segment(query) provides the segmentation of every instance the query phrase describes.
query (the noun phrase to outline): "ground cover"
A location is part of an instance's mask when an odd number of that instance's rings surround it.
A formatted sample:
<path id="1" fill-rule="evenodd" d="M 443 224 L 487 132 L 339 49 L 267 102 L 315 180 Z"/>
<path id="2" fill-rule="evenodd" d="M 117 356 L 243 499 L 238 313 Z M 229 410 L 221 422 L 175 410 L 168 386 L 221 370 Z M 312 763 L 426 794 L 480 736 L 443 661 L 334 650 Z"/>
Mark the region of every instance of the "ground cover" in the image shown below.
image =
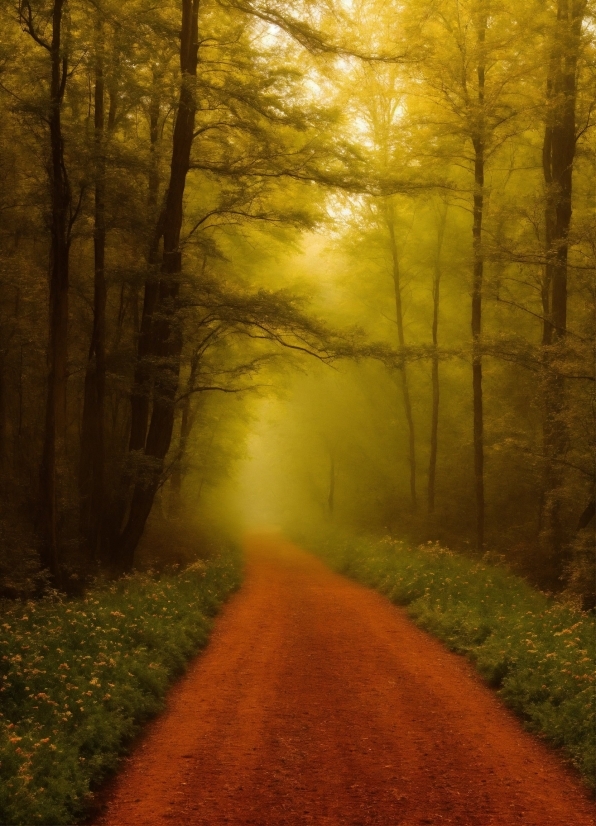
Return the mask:
<path id="1" fill-rule="evenodd" d="M 141 723 L 160 708 L 168 685 L 184 668 L 185 663 L 207 640 L 213 618 L 226 597 L 239 585 L 241 574 L 240 553 L 229 547 L 206 561 L 197 561 L 183 570 L 158 576 L 140 573 L 92 590 L 82 599 L 3 604 L 0 622 L 0 822 L 4 824 L 69 824 L 81 816 L 92 800 L 93 788 L 115 765 Z"/>
<path id="2" fill-rule="evenodd" d="M 596 656 L 596 617 L 549 598 L 503 568 L 475 561 L 434 544 L 412 548 L 390 537 L 383 538 L 343 537 L 333 535 L 323 538 L 303 540 L 304 544 L 320 555 L 334 569 L 384 594 L 396 604 L 404 605 L 417 624 L 437 636 L 452 649 L 469 657 L 486 680 L 497 690 L 504 701 L 521 716 L 527 726 L 564 750 L 592 788 L 596 787 L 596 689 L 594 671 Z"/>

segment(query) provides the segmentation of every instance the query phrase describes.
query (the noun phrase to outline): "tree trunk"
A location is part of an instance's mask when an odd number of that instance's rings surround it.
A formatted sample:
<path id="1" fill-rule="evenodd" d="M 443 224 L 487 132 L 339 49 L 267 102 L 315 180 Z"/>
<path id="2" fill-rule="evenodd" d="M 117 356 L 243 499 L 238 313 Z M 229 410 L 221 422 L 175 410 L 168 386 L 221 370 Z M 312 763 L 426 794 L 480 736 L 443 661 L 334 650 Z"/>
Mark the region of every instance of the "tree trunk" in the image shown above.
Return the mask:
<path id="1" fill-rule="evenodd" d="M 187 404 L 185 403 L 182 412 L 178 454 L 171 473 L 170 480 L 170 495 L 168 509 L 168 514 L 171 518 L 175 518 L 181 513 L 182 497 L 182 483 L 183 479 L 182 464 L 182 460 L 190 429 L 188 425 L 188 421 Z"/>
<path id="2" fill-rule="evenodd" d="M 403 400 L 409 434 L 409 451 L 408 455 L 410 471 L 410 488 L 412 509 L 417 510 L 416 475 L 415 429 L 410 396 L 407 369 L 404 360 L 399 369 L 401 380 Z M 403 313 L 401 289 L 399 260 L 395 233 L 394 210 L 390 204 L 387 216 L 387 224 L 389 233 L 392 261 L 392 275 L 393 279 L 396 310 L 396 319 L 398 335 L 398 341 L 400 349 L 403 355 L 405 344 L 403 321 Z"/>
<path id="3" fill-rule="evenodd" d="M 61 119 L 63 98 L 67 80 L 67 59 L 63 51 L 61 39 L 65 0 L 55 0 L 52 11 L 52 38 L 49 44 L 37 37 L 30 20 L 26 30 L 49 51 L 51 68 L 49 111 L 50 151 L 49 167 L 51 198 L 51 255 L 49 277 L 49 336 L 47 356 L 47 369 L 48 377 L 43 450 L 40 472 L 40 515 L 44 540 L 41 556 L 42 565 L 48 568 L 55 581 L 59 581 L 60 566 L 57 530 L 58 488 L 58 477 L 63 461 L 65 447 L 68 326 L 69 264 L 71 225 L 71 191 L 64 160 L 64 148 Z"/>
<path id="4" fill-rule="evenodd" d="M 433 347 L 431 372 L 432 376 L 432 404 L 429 465 L 428 480 L 428 513 L 433 515 L 435 508 L 435 489 L 438 442 L 439 404 L 440 400 L 439 369 L 438 332 L 440 297 L 440 286 L 442 273 L 441 262 L 441 255 L 445 230 L 447 211 L 446 204 L 439 216 L 439 222 L 437 230 L 437 243 L 433 277 L 433 306 L 432 343 Z"/>
<path id="5" fill-rule="evenodd" d="M 484 193 L 484 148 L 478 141 L 475 146 L 475 181 L 473 234 L 474 244 L 474 262 L 472 296 L 472 315 L 473 359 L 472 363 L 473 379 L 473 425 L 474 471 L 477 525 L 476 532 L 476 543 L 478 551 L 482 551 L 484 544 L 485 510 L 484 483 L 483 405 L 482 372 L 482 358 L 479 346 L 482 326 L 482 292 L 484 261 L 481 247 Z"/>
<path id="6" fill-rule="evenodd" d="M 160 101 L 155 71 L 149 109 L 150 158 L 147 202 L 148 222 L 153 224 L 154 228 L 147 249 L 147 261 L 148 271 L 143 290 L 143 302 L 140 323 L 138 317 L 138 293 L 133 294 L 134 327 L 137 338 L 137 351 L 132 388 L 130 396 L 130 425 L 128 433 L 128 450 L 141 452 L 145 449 L 151 402 L 153 368 L 152 363 L 151 325 L 157 301 L 159 285 L 159 247 L 163 232 L 163 212 L 158 212 L 158 205 L 160 181 L 158 147 L 160 134 L 159 129 Z M 119 542 L 119 535 L 127 512 L 134 473 L 129 466 L 125 466 L 119 486 L 119 493 L 111 505 L 110 527 L 112 555 Z"/>
<path id="7" fill-rule="evenodd" d="M 584 530 L 590 523 L 596 515 L 596 500 L 592 499 L 588 504 L 582 513 L 579 519 L 578 523 L 577 530 Z"/>
<path id="8" fill-rule="evenodd" d="M 183 218 L 183 199 L 194 132 L 196 111 L 195 87 L 198 59 L 198 22 L 199 0 L 182 0 L 182 18 L 180 60 L 182 74 L 177 115 L 174 130 L 170 178 L 163 213 L 163 259 L 148 344 L 150 353 L 160 364 L 153 386 L 153 406 L 143 455 L 149 460 L 149 479 L 138 479 L 135 483 L 129 515 L 118 544 L 118 565 L 126 571 L 134 565 L 134 553 L 150 512 L 163 469 L 163 463 L 170 446 L 179 378 L 182 344 L 182 334 L 176 315 L 182 260 L 179 244 Z"/>
<path id="9" fill-rule="evenodd" d="M 484 256 L 482 246 L 482 234 L 484 203 L 485 151 L 484 125 L 482 118 L 485 102 L 485 62 L 484 47 L 488 22 L 487 13 L 483 8 L 479 18 L 477 33 L 479 53 L 477 68 L 478 94 L 478 106 L 481 114 L 476 133 L 472 140 L 474 151 L 473 243 L 472 319 L 471 324 L 473 345 L 472 362 L 473 384 L 473 438 L 474 460 L 474 479 L 476 506 L 476 545 L 479 552 L 484 549 L 485 519 L 484 463 L 483 416 L 482 360 L 480 345 L 482 329 L 482 300 L 484 265 Z"/>
<path id="10" fill-rule="evenodd" d="M 171 516 L 177 516 L 181 509 L 181 495 L 183 475 L 182 469 L 184 456 L 186 451 L 194 419 L 191 415 L 191 394 L 193 389 L 200 360 L 201 350 L 197 349 L 193 355 L 191 362 L 186 394 L 182 407 L 179 442 L 176 458 L 170 479 L 170 494 L 171 492 L 169 511 Z"/>
<path id="11" fill-rule="evenodd" d="M 150 361 L 152 347 L 151 334 L 151 327 L 159 290 L 159 280 L 157 275 L 159 244 L 163 234 L 164 215 L 158 217 L 156 213 L 159 191 L 159 164 L 157 150 L 159 135 L 159 120 L 160 104 L 154 76 L 154 85 L 149 110 L 150 152 L 150 164 L 148 180 L 148 208 L 150 219 L 154 220 L 156 228 L 149 245 L 148 256 L 149 274 L 144 286 L 144 295 L 138 343 L 138 350 L 131 399 L 131 424 L 129 444 L 129 450 L 143 450 L 146 442 L 149 419 L 152 373 Z"/>
<path id="12" fill-rule="evenodd" d="M 105 250 L 106 246 L 105 200 L 106 180 L 104 85 L 103 22 L 98 18 L 95 70 L 94 117 L 95 139 L 94 269 L 94 319 L 85 379 L 79 478 L 81 501 L 81 535 L 92 560 L 100 557 L 104 506 L 104 445 L 105 441 L 104 422 L 106 366 L 105 362 L 106 310 Z"/>
<path id="13" fill-rule="evenodd" d="M 563 357 L 566 335 L 568 238 L 572 212 L 572 183 L 576 138 L 576 79 L 582 25 L 586 9 L 586 0 L 558 0 L 556 21 L 553 27 L 546 95 L 547 115 L 543 145 L 543 172 L 545 184 L 545 235 L 546 261 L 542 285 L 543 321 L 544 406 L 543 431 L 544 477 L 540 520 L 545 550 L 545 582 L 556 587 L 563 565 L 564 532 L 561 515 L 562 503 L 562 488 L 564 483 L 562 459 L 566 449 L 567 437 L 565 422 L 565 381 L 556 363 Z"/>

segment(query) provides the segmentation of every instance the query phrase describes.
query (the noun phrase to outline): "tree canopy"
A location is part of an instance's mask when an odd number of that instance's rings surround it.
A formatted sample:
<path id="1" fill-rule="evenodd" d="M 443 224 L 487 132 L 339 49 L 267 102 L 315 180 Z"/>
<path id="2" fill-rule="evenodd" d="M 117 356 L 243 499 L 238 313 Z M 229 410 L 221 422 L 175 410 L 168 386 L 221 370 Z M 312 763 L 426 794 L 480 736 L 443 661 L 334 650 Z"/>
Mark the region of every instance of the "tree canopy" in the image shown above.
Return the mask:
<path id="1" fill-rule="evenodd" d="M 270 433 L 264 498 L 275 493 L 284 514 L 313 513 L 359 529 L 390 530 L 501 555 L 547 589 L 569 588 L 590 602 L 593 516 L 595 251 L 595 7 L 591 0 L 514 3 L 509 0 L 303 0 L 172 0 L 156 5 L 143 0 L 1 0 L 0 9 L 0 428 L 2 565 L 7 583 L 39 566 L 65 589 L 72 573 L 131 570 L 147 520 L 212 509 L 245 451 L 260 404 L 283 411 Z"/>

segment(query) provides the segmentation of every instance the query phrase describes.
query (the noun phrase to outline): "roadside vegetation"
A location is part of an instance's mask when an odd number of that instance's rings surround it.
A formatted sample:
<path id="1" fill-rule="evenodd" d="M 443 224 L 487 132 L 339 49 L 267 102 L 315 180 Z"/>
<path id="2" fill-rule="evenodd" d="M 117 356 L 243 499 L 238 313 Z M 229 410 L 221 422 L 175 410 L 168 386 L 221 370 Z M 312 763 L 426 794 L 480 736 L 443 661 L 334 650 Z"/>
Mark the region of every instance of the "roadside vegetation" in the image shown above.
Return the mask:
<path id="1" fill-rule="evenodd" d="M 394 603 L 405 606 L 416 623 L 442 640 L 453 650 L 466 655 L 509 707 L 519 714 L 528 728 L 564 750 L 592 788 L 596 787 L 596 689 L 594 671 L 596 656 L 596 618 L 593 611 L 586 613 L 571 605 L 551 599 L 502 567 L 473 560 L 432 543 L 413 548 L 394 538 L 340 537 L 334 534 L 322 541 L 305 543 L 336 570 L 384 594 Z"/>
<path id="2" fill-rule="evenodd" d="M 186 661 L 206 643 L 213 618 L 228 595 L 239 586 L 241 575 L 240 553 L 228 547 L 207 561 L 197 560 L 184 569 L 162 574 L 138 573 L 89 591 L 82 599 L 64 600 L 58 595 L 34 602 L 4 604 L 0 637 L 0 822 L 4 824 L 71 824 L 85 813 L 93 801 L 93 789 L 113 769 L 142 722 L 161 708 L 165 693 L 173 678 L 184 670 Z"/>

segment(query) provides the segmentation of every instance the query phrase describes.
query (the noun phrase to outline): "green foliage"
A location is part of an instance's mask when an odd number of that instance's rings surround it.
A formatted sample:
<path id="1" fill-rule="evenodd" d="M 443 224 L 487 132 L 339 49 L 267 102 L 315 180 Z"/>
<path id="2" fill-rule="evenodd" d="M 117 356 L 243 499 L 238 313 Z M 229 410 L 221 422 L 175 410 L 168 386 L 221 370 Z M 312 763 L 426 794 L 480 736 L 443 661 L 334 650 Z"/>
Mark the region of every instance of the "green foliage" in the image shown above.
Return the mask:
<path id="1" fill-rule="evenodd" d="M 131 576 L 89 592 L 84 599 L 73 601 L 48 600 L 4 607 L 0 637 L 0 822 L 14 824 L 68 824 L 83 813 L 92 798 L 92 788 L 113 768 L 142 722 L 161 708 L 163 697 L 171 680 L 183 671 L 186 660 L 207 642 L 212 620 L 226 597 L 239 585 L 241 574 L 240 554 L 227 549 L 208 562 L 197 561 L 182 571 L 154 578 L 147 574 Z"/>
<path id="2" fill-rule="evenodd" d="M 467 655 L 490 685 L 498 690 L 505 703 L 520 715 L 529 729 L 541 734 L 552 743 L 563 748 L 590 784 L 594 785 L 596 774 L 596 702 L 594 664 L 596 657 L 596 617 L 550 599 L 501 567 L 474 561 L 432 543 L 413 548 L 389 537 L 340 539 L 333 536 L 324 542 L 309 543 L 335 569 L 381 592 L 395 603 L 407 606 L 408 612 L 418 625 L 437 636 L 456 652 Z"/>

